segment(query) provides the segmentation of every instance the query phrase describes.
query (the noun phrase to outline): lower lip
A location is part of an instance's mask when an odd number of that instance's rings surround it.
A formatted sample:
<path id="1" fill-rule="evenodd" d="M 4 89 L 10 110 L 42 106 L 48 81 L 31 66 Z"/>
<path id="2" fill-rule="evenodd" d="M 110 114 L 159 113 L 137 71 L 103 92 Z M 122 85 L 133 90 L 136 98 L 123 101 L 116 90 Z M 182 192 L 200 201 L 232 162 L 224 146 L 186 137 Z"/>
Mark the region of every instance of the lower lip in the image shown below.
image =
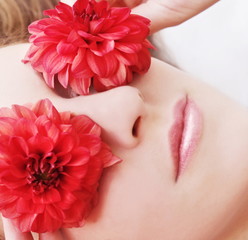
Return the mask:
<path id="1" fill-rule="evenodd" d="M 177 103 L 174 110 L 174 114 L 175 120 L 170 130 L 169 135 L 170 144 L 172 156 L 175 163 L 175 175 L 176 181 L 180 175 L 184 172 L 192 156 L 195 151 L 200 139 L 202 131 L 202 115 L 197 106 L 192 100 L 188 98 L 184 98 Z"/>

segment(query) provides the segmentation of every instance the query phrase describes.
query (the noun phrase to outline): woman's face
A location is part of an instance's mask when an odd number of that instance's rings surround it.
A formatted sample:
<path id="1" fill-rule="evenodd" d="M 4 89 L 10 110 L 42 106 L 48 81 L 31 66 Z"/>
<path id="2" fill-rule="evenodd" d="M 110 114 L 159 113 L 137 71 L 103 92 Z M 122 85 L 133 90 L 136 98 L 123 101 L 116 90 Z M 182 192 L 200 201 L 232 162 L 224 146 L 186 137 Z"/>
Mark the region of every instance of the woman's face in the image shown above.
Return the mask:
<path id="1" fill-rule="evenodd" d="M 148 73 L 135 78 L 130 86 L 119 87 L 105 92 L 66 100 L 58 100 L 39 78 L 29 66 L 22 64 L 20 60 L 25 55 L 28 45 L 19 45 L 2 49 L 0 56 L 0 71 L 6 81 L 1 81 L 1 106 L 8 106 L 14 103 L 23 104 L 27 102 L 35 102 L 42 98 L 49 97 L 59 110 L 70 110 L 79 114 L 86 114 L 103 127 L 103 137 L 113 150 L 115 154 L 122 158 L 123 162 L 107 170 L 102 179 L 100 186 L 99 203 L 90 215 L 84 227 L 76 229 L 64 229 L 65 239 L 110 240 L 217 240 L 227 239 L 225 235 L 235 231 L 248 216 L 246 209 L 248 198 L 247 194 L 248 176 L 248 115 L 247 110 L 208 86 L 165 63 L 152 59 L 152 64 Z M 180 153 L 183 157 L 177 157 L 181 164 L 175 163 L 175 157 Z"/>
<path id="2" fill-rule="evenodd" d="M 122 163 L 113 167 L 105 172 L 100 187 L 99 203 L 88 219 L 86 224 L 82 229 L 64 230 L 68 238 L 79 239 L 79 236 L 89 240 L 148 240 L 152 239 L 161 240 L 167 239 L 174 240 L 200 240 L 223 239 L 226 234 L 230 234 L 246 214 L 243 210 L 247 204 L 248 166 L 248 115 L 246 109 L 233 102 L 223 95 L 211 88 L 163 62 L 153 59 L 149 72 L 145 75 L 136 77 L 131 86 L 120 87 L 106 92 L 84 97 L 81 101 L 82 106 L 81 111 L 92 118 L 104 128 L 103 137 L 113 149 L 114 153 L 123 159 Z M 177 154 L 185 155 L 177 158 L 182 162 L 181 171 L 174 159 Z M 187 136 L 181 137 L 181 132 L 186 132 Z M 181 104 L 188 103 L 186 108 Z"/>

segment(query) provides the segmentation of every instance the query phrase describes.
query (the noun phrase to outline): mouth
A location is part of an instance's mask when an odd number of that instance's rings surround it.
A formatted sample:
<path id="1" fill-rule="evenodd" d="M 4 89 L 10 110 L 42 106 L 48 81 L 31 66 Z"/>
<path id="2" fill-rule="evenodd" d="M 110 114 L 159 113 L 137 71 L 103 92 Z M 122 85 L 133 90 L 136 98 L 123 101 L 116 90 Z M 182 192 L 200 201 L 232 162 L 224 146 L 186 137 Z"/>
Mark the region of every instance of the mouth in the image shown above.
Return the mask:
<path id="1" fill-rule="evenodd" d="M 197 106 L 193 100 L 187 97 L 182 99 L 177 102 L 174 108 L 174 122 L 169 132 L 169 139 L 171 152 L 174 163 L 175 169 L 175 180 L 177 181 L 178 179 L 187 167 L 191 159 L 193 154 L 195 151 L 200 140 L 201 135 L 202 131 L 202 115 Z"/>

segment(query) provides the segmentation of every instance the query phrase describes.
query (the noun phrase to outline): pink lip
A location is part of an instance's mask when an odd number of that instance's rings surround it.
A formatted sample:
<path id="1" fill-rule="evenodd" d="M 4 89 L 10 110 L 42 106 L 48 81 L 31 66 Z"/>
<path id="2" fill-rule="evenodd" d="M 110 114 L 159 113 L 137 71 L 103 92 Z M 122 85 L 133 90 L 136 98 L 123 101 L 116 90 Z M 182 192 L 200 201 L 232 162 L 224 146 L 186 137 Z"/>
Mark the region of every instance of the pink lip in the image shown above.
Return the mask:
<path id="1" fill-rule="evenodd" d="M 195 103 L 187 97 L 177 103 L 174 109 L 174 114 L 175 120 L 169 132 L 169 138 L 172 156 L 175 163 L 175 175 L 176 181 L 180 175 L 184 172 L 197 146 L 201 136 L 202 130 L 202 115 L 199 110 Z"/>

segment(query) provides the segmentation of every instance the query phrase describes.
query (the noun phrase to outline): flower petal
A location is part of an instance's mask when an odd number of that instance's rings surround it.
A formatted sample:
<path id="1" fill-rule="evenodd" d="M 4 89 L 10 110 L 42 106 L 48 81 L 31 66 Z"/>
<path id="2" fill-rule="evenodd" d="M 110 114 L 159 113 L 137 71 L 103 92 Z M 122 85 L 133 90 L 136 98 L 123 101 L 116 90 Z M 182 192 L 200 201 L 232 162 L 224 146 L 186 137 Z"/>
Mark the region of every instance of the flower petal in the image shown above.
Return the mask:
<path id="1" fill-rule="evenodd" d="M 124 26 L 116 26 L 103 33 L 99 33 L 98 35 L 103 38 L 105 39 L 112 40 L 119 40 L 126 36 L 129 32 L 130 31 L 128 27 Z"/>
<path id="2" fill-rule="evenodd" d="M 96 55 L 90 51 L 87 51 L 87 60 L 90 64 L 91 63 L 90 67 L 93 72 L 97 75 L 101 77 L 108 77 L 112 75 L 116 72 L 117 69 L 119 64 L 113 52 L 111 52 L 101 57 L 100 57 Z"/>
<path id="3" fill-rule="evenodd" d="M 60 71 L 66 66 L 67 62 L 67 58 L 58 53 L 56 49 L 52 47 L 47 50 L 48 51 L 44 54 L 43 59 L 43 66 L 46 73 L 52 75 L 59 72 Z M 61 50 L 61 45 L 59 48 L 60 52 Z"/>
<path id="4" fill-rule="evenodd" d="M 114 50 L 115 44 L 114 40 L 105 40 L 99 43 L 94 42 L 89 46 L 91 50 L 95 55 L 99 56 L 103 56 L 110 52 Z"/>
<path id="5" fill-rule="evenodd" d="M 53 120 L 54 123 L 56 123 L 60 122 L 60 115 L 56 109 L 52 104 L 50 100 L 46 99 L 45 99 L 36 103 L 34 107 L 33 108 L 34 113 L 38 116 L 45 115 L 52 120 Z"/>
<path id="6" fill-rule="evenodd" d="M 130 17 L 131 10 L 129 9 L 131 8 L 123 7 L 115 7 L 110 9 L 111 15 L 115 20 L 115 23 L 116 25 L 124 21 Z"/>
<path id="7" fill-rule="evenodd" d="M 64 154 L 70 152 L 71 152 L 71 151 L 75 145 L 76 143 L 76 139 L 71 136 L 70 134 L 64 133 L 65 134 L 61 134 L 60 138 L 56 144 L 54 148 L 54 152 L 56 153 L 60 153 L 62 152 Z"/>
<path id="8" fill-rule="evenodd" d="M 54 188 L 51 188 L 47 190 L 43 193 L 38 195 L 34 195 L 33 197 L 34 203 L 41 204 L 49 204 L 58 202 L 62 199 L 61 198 L 60 194 L 58 190 Z"/>
<path id="9" fill-rule="evenodd" d="M 74 92 L 75 92 L 81 95 L 88 95 L 89 93 L 89 89 L 91 82 L 91 78 L 72 78 L 71 80 L 71 84 L 70 84 Z"/>
<path id="10" fill-rule="evenodd" d="M 22 118 L 29 119 L 27 120 L 32 120 L 32 121 L 36 119 L 36 117 L 34 113 L 28 108 L 23 106 L 17 105 L 13 105 L 12 108 L 14 112 L 15 112 L 17 117 Z"/>
<path id="11" fill-rule="evenodd" d="M 40 154 L 44 154 L 52 151 L 54 146 L 53 143 L 50 138 L 39 135 L 37 135 L 32 137 L 27 141 L 29 146 L 30 152 Z"/>
<path id="12" fill-rule="evenodd" d="M 70 162 L 67 163 L 67 166 L 81 166 L 87 163 L 90 159 L 90 155 L 89 150 L 88 150 L 84 147 L 80 147 L 75 149 L 72 151 L 72 156 Z"/>
<path id="13" fill-rule="evenodd" d="M 69 54 L 76 53 L 78 48 L 76 48 L 78 47 L 72 44 L 73 43 L 68 43 L 63 40 L 61 41 L 60 41 L 56 48 L 58 54 L 61 55 L 65 55 Z"/>
<path id="14" fill-rule="evenodd" d="M 118 42 L 120 43 L 116 43 L 116 48 L 121 51 L 127 53 L 137 53 L 142 50 L 142 44 L 138 43 L 126 43 Z"/>
<path id="15" fill-rule="evenodd" d="M 52 232 L 60 228 L 61 228 L 63 219 L 62 218 L 58 220 L 51 215 L 50 215 L 48 211 L 44 211 L 44 213 L 36 215 L 33 214 L 33 215 L 33 221 L 31 221 L 31 226 L 28 226 L 29 231 L 41 233 L 48 232 Z M 20 221 L 23 221 L 23 219 L 20 219 Z M 24 227 L 22 224 L 20 227 Z"/>
<path id="16" fill-rule="evenodd" d="M 71 122 L 73 125 L 73 126 L 79 134 L 93 134 L 99 136 L 100 136 L 101 132 L 101 128 L 94 122 L 88 117 L 84 115 L 79 115 L 72 118 Z"/>

